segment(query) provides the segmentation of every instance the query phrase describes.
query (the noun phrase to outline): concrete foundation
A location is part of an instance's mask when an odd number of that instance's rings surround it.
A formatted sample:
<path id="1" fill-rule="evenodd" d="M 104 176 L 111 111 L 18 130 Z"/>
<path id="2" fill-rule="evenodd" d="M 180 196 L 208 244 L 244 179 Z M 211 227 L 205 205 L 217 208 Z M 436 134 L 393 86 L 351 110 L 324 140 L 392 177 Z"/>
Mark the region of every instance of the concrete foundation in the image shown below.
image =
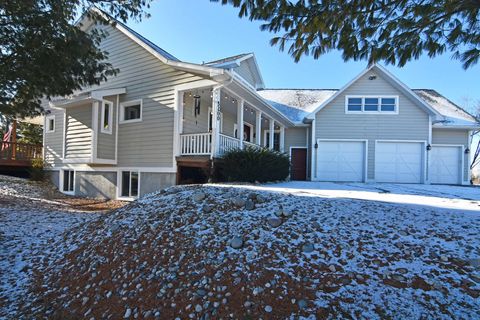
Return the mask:
<path id="1" fill-rule="evenodd" d="M 140 196 L 153 192 L 157 191 L 164 188 L 172 186 L 176 184 L 176 173 L 157 173 L 141 172 L 140 183 Z"/>

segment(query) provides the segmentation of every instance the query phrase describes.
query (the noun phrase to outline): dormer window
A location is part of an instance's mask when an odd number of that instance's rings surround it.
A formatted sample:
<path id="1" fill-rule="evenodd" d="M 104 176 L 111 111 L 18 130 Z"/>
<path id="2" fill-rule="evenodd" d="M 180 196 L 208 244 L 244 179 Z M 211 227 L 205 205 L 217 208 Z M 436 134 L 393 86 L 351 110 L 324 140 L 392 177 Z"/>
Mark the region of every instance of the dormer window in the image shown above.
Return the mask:
<path id="1" fill-rule="evenodd" d="M 346 113 L 361 113 L 384 114 L 398 114 L 398 103 L 399 99 L 398 96 L 346 96 Z"/>

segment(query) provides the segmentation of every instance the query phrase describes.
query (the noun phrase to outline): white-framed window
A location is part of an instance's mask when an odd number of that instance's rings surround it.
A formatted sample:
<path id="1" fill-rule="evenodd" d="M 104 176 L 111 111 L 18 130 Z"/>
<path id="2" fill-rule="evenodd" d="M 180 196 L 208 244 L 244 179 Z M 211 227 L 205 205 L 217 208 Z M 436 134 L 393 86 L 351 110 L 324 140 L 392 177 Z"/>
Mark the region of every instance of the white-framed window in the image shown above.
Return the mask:
<path id="1" fill-rule="evenodd" d="M 121 103 L 120 106 L 120 119 L 119 123 L 126 123 L 137 122 L 142 121 L 143 101 L 141 100 L 133 100 L 135 101 L 130 101 Z"/>
<path id="2" fill-rule="evenodd" d="M 46 123 L 45 121 L 46 127 L 46 133 L 51 133 L 55 132 L 55 124 L 56 126 L 55 119 L 55 115 L 51 115 L 46 117 Z"/>
<path id="3" fill-rule="evenodd" d="M 137 198 L 139 193 L 139 190 L 140 176 L 138 171 L 122 171 L 121 174 L 121 183 L 120 187 L 121 189 L 120 196 L 126 198 Z"/>
<path id="4" fill-rule="evenodd" d="M 61 174 L 61 180 L 60 182 L 61 186 L 61 191 L 68 194 L 74 194 L 75 184 L 75 171 L 73 170 L 62 170 Z"/>
<path id="5" fill-rule="evenodd" d="M 345 101 L 345 113 L 366 113 L 389 114 L 398 114 L 399 106 L 399 96 L 346 96 Z"/>
<path id="6" fill-rule="evenodd" d="M 103 101 L 102 105 L 101 114 L 101 132 L 103 133 L 112 134 L 113 118 L 113 103 L 109 101 Z"/>

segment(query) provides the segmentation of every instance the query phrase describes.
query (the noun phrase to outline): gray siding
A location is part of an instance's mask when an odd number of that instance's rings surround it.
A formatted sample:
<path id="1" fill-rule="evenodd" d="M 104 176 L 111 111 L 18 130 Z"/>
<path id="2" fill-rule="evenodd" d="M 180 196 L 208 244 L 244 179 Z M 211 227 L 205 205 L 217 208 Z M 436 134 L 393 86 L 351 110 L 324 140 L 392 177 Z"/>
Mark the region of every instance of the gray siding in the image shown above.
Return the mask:
<path id="1" fill-rule="evenodd" d="M 96 198 L 116 199 L 116 194 L 117 172 L 87 172 L 75 171 L 75 195 L 80 196 Z"/>
<path id="2" fill-rule="evenodd" d="M 102 26 L 99 28 L 106 28 L 110 35 L 101 43 L 101 48 L 109 53 L 109 61 L 115 67 L 120 69 L 120 73 L 103 84 L 101 88 L 116 88 L 123 87 L 127 88 L 127 94 L 120 96 L 120 102 L 143 99 L 143 107 L 142 122 L 119 124 L 118 141 L 118 166 L 153 167 L 169 167 L 173 165 L 174 92 L 174 86 L 202 79 L 201 77 L 174 69 L 162 63 L 155 57 L 119 31 L 109 26 Z"/>
<path id="3" fill-rule="evenodd" d="M 223 122 L 222 133 L 229 136 L 234 137 L 234 127 L 237 122 L 237 118 L 236 114 L 228 113 L 229 112 L 224 112 L 223 115 Z"/>
<path id="4" fill-rule="evenodd" d="M 97 136 L 97 158 L 102 159 L 115 160 L 115 148 L 116 134 L 117 110 L 117 101 L 116 97 L 107 97 L 104 99 L 113 102 L 113 106 L 112 113 L 113 111 L 112 120 L 112 130 L 111 134 L 101 132 L 102 126 L 102 105 L 99 106 Z"/>
<path id="5" fill-rule="evenodd" d="M 176 173 L 150 173 L 142 172 L 140 179 L 140 196 L 153 192 L 157 191 L 164 188 L 172 186 L 176 184 Z"/>
<path id="6" fill-rule="evenodd" d="M 468 144 L 469 138 L 469 130 L 449 129 L 432 129 L 432 144 L 443 144 L 462 145 L 466 148 L 471 148 Z M 469 155 L 464 155 L 464 181 L 468 182 L 468 173 L 470 169 L 469 159 Z"/>
<path id="7" fill-rule="evenodd" d="M 368 80 L 369 74 L 360 78 L 343 93 L 316 114 L 316 134 L 316 139 L 368 139 L 368 179 L 374 179 L 375 166 L 375 140 L 385 139 L 386 140 L 423 140 L 428 141 L 429 131 L 429 117 L 427 113 L 380 76 L 373 80 Z M 395 95 L 399 96 L 399 114 L 395 115 L 351 114 L 345 114 L 345 95 Z"/>
<path id="8" fill-rule="evenodd" d="M 83 106 L 66 108 L 66 121 L 67 123 L 65 139 L 65 159 L 91 158 L 92 138 L 92 107 L 90 104 Z"/>
<path id="9" fill-rule="evenodd" d="M 307 145 L 307 129 L 305 128 L 289 128 L 285 130 L 285 152 L 289 153 L 290 151 L 290 147 L 306 147 Z"/>
<path id="10" fill-rule="evenodd" d="M 252 71 L 249 65 L 248 60 L 246 60 L 241 63 L 239 67 L 235 68 L 234 71 L 238 74 L 245 80 L 254 87 L 255 87 L 255 79 Z"/>
<path id="11" fill-rule="evenodd" d="M 45 161 L 49 167 L 53 167 L 62 163 L 63 152 L 64 124 L 64 117 L 65 111 L 62 109 L 58 109 L 48 108 L 50 115 L 55 115 L 55 132 L 51 133 L 45 133 Z"/>

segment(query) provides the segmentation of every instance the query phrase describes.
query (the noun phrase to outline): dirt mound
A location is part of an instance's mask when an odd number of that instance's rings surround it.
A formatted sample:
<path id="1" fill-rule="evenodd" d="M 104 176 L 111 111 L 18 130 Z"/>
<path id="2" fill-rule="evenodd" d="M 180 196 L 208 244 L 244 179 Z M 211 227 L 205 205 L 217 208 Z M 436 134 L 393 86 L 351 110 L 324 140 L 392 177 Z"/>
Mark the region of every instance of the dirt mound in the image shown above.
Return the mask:
<path id="1" fill-rule="evenodd" d="M 380 203 L 339 199 L 329 199 L 249 190 L 245 187 L 194 186 L 171 188 L 144 198 L 88 224 L 70 231 L 55 245 L 65 256 L 51 264 L 47 258 L 42 266 L 36 268 L 35 284 L 25 302 L 22 315 L 27 317 L 57 319 L 146 319 L 150 318 L 173 319 L 257 319 L 364 317 L 368 318 L 438 316 L 474 317 L 479 311 L 478 298 L 479 294 L 478 273 L 467 261 L 478 254 L 475 248 L 479 241 L 473 233 L 463 232 L 461 240 L 458 235 L 466 227 L 474 229 L 479 227 L 471 217 L 454 216 L 444 219 L 432 212 Z M 448 246 L 441 244 L 450 239 Z"/>

